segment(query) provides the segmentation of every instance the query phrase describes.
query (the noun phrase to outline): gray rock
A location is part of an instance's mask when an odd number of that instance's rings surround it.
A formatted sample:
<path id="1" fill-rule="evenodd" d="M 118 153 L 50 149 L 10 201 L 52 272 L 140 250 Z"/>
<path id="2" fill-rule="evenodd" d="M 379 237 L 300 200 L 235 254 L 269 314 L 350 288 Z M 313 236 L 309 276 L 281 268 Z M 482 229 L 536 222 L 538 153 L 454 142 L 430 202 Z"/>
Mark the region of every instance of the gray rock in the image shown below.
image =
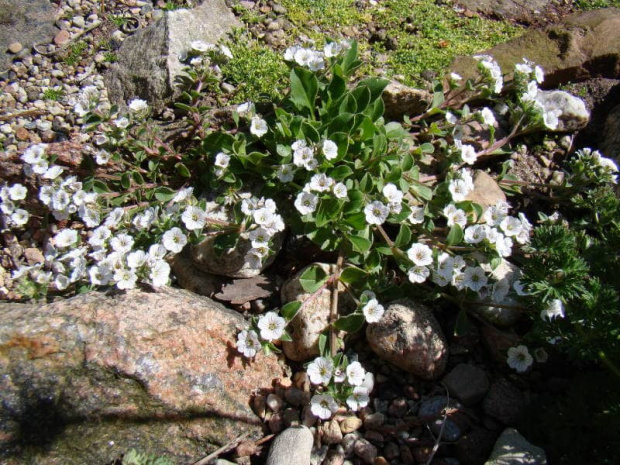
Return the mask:
<path id="1" fill-rule="evenodd" d="M 355 441 L 354 446 L 354 451 L 355 455 L 361 459 L 364 463 L 369 464 L 373 464 L 377 456 L 377 448 L 367 440 L 363 438 L 360 438 Z"/>
<path id="2" fill-rule="evenodd" d="M 55 17 L 55 7 L 47 0 L 30 0 L 26 1 L 8 0 L 0 0 L 0 72 L 7 70 L 13 58 L 12 54 L 17 52 L 6 53 L 10 44 L 19 43 L 23 48 L 28 49 L 36 44 L 49 42 L 58 30 L 54 27 Z"/>
<path id="3" fill-rule="evenodd" d="M 513 73 L 515 63 L 521 63 L 524 57 L 542 66 L 546 73 L 544 82 L 546 89 L 571 82 L 576 82 L 597 76 L 615 79 L 620 73 L 620 10 L 616 8 L 606 8 L 575 14 L 564 18 L 562 22 L 540 29 L 532 29 L 521 36 L 480 53 L 492 55 L 498 62 L 505 73 Z M 475 77 L 476 61 L 471 57 L 458 57 L 450 66 L 451 71 L 457 72 L 465 78 Z"/>
<path id="4" fill-rule="evenodd" d="M 488 460 L 484 465 L 547 465 L 546 455 L 543 449 L 533 445 L 526 440 L 518 431 L 513 428 L 507 428 L 498 439 Z"/>
<path id="5" fill-rule="evenodd" d="M 256 357 L 248 368 L 234 348 L 237 332 L 248 325 L 240 315 L 210 300 L 179 289 L 161 288 L 155 292 L 131 291 L 86 294 L 48 304 L 30 305 L 0 303 L 0 405 L 0 463 L 9 456 L 28 456 L 32 462 L 44 464 L 91 463 L 111 463 L 122 453 L 134 448 L 169 457 L 176 463 L 189 463 L 246 432 L 255 437 L 262 435 L 261 422 L 249 407 L 249 401 L 256 388 L 269 388 L 282 373 L 275 358 Z"/>
<path id="6" fill-rule="evenodd" d="M 554 132 L 572 132 L 584 128 L 588 123 L 590 116 L 590 112 L 586 109 L 584 101 L 564 91 L 554 90 L 556 91 L 539 91 L 535 99 L 543 106 L 545 112 L 557 110 L 561 111 L 557 128 L 549 131 Z"/>
<path id="7" fill-rule="evenodd" d="M 137 97 L 147 100 L 156 112 L 160 112 L 179 93 L 175 88 L 175 79 L 180 73 L 183 67 L 178 57 L 186 53 L 192 41 L 201 40 L 215 44 L 233 28 L 242 26 L 222 0 L 207 0 L 191 10 L 182 9 L 166 12 L 161 20 L 151 26 L 136 33 L 125 40 L 118 52 L 118 62 L 111 66 L 105 77 L 110 100 L 117 104 L 124 104 L 129 100 Z"/>
<path id="8" fill-rule="evenodd" d="M 320 334 L 328 327 L 331 304 L 331 289 L 325 288 L 301 309 L 298 314 L 289 324 L 290 332 L 293 340 L 284 342 L 283 346 L 284 352 L 289 359 L 296 361 L 304 361 L 319 354 L 318 342 Z M 305 301 L 312 295 L 304 290 L 300 283 L 299 278 L 307 268 L 304 268 L 282 286 L 281 293 L 282 304 L 294 301 Z M 341 291 L 339 301 L 339 312 L 343 315 L 345 310 L 351 308 L 352 302 L 347 296 L 344 286 L 339 284 Z M 335 270 L 335 265 L 319 264 L 328 274 L 333 274 Z"/>
<path id="9" fill-rule="evenodd" d="M 424 90 L 411 88 L 396 81 L 391 81 L 385 89 L 382 96 L 385 106 L 385 118 L 389 120 L 402 121 L 403 115 L 411 116 L 415 116 L 424 112 L 428 107 L 432 101 L 432 95 L 428 92 Z"/>
<path id="10" fill-rule="evenodd" d="M 489 388 L 489 381 L 485 372 L 481 369 L 472 365 L 461 363 L 452 369 L 448 375 L 442 381 L 452 396 L 456 397 L 460 401 L 467 406 L 474 405 L 483 399 Z"/>
<path id="11" fill-rule="evenodd" d="M 507 425 L 511 425 L 515 424 L 521 415 L 525 406 L 525 398 L 522 392 L 514 385 L 505 379 L 499 379 L 491 385 L 490 389 L 483 401 L 483 409 L 486 414 L 498 420 Z"/>
<path id="12" fill-rule="evenodd" d="M 417 415 L 419 417 L 427 417 L 431 418 L 428 422 L 433 433 L 437 435 L 441 433 L 444 440 L 452 442 L 457 440 L 462 436 L 463 432 L 459 426 L 451 417 L 451 415 L 445 415 L 444 409 L 458 409 L 463 407 L 455 400 L 444 396 L 437 396 L 424 401 L 421 405 Z M 445 425 L 442 432 L 442 426 L 445 420 Z M 444 421 L 444 416 L 446 417 Z"/>
<path id="13" fill-rule="evenodd" d="M 448 346 L 440 326 L 431 309 L 422 304 L 417 303 L 407 299 L 401 299 L 388 305 L 382 318 L 379 322 L 368 325 L 366 333 L 368 342 L 373 351 L 381 358 L 390 362 L 404 370 L 426 380 L 436 379 L 442 375 L 447 362 Z"/>
<path id="14" fill-rule="evenodd" d="M 469 10 L 502 19 L 516 21 L 520 23 L 533 24 L 537 24 L 544 21 L 547 13 L 553 13 L 555 4 L 552 0 L 521 0 L 518 3 L 512 0 L 458 0 L 458 4 Z"/>
<path id="15" fill-rule="evenodd" d="M 286 429 L 276 437 L 270 448 L 266 463 L 266 465 L 310 465 L 313 442 L 313 435 L 308 427 L 298 426 Z"/>

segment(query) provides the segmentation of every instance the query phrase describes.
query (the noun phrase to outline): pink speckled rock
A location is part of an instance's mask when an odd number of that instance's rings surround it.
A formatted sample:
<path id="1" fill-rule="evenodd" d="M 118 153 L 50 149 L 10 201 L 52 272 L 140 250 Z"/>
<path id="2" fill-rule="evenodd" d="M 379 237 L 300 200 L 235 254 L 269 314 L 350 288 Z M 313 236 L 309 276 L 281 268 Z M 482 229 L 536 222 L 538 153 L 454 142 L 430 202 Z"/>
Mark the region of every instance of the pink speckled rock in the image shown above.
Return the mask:
<path id="1" fill-rule="evenodd" d="M 448 357 L 448 346 L 440 326 L 432 312 L 428 307 L 410 300 L 403 299 L 390 303 L 387 307 L 383 316 L 379 322 L 368 325 L 366 333 L 368 342 L 373 351 L 381 358 L 394 364 L 404 370 L 426 380 L 431 380 L 440 377 L 445 369 Z"/>
<path id="2" fill-rule="evenodd" d="M 168 456 L 176 463 L 189 463 L 197 460 L 216 447 L 246 432 L 258 437 L 262 430 L 260 422 L 249 406 L 253 391 L 271 388 L 274 380 L 283 375 L 275 357 L 259 356 L 249 363 L 241 358 L 235 349 L 236 333 L 247 325 L 240 315 L 206 298 L 178 289 L 164 288 L 149 292 L 134 290 L 125 292 L 91 293 L 49 304 L 32 305 L 0 304 L 0 420 L 0 458 L 34 456 L 40 464 L 109 463 L 131 448 Z"/>

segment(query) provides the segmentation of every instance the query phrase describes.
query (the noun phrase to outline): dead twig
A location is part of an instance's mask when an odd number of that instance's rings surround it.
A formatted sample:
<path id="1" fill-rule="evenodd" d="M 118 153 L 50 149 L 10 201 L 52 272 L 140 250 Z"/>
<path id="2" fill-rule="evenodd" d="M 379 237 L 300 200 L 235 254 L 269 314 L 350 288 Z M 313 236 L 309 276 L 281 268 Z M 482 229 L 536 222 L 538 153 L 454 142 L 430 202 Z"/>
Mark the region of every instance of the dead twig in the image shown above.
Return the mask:
<path id="1" fill-rule="evenodd" d="M 206 465 L 212 460 L 216 458 L 220 455 L 229 451 L 235 447 L 247 437 L 251 433 L 247 432 L 226 444 L 207 456 L 192 464 L 193 465 Z"/>
<path id="2" fill-rule="evenodd" d="M 18 111 L 10 114 L 0 115 L 0 121 L 8 121 L 20 117 L 34 116 L 38 116 L 42 115 L 46 113 L 46 111 L 37 109 L 33 109 L 29 110 Z"/>

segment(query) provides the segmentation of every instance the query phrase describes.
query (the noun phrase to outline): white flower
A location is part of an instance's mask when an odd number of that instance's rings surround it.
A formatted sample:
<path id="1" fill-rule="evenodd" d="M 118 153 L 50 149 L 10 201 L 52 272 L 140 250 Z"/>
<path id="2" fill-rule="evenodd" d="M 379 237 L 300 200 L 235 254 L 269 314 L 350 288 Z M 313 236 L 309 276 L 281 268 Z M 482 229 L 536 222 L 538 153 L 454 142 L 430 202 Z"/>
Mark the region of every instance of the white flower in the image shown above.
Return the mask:
<path id="1" fill-rule="evenodd" d="M 71 280 L 66 276 L 62 274 L 57 274 L 54 280 L 54 286 L 55 286 L 57 290 L 65 290 L 71 284 Z"/>
<path id="2" fill-rule="evenodd" d="M 514 217 L 506 216 L 500 223 L 500 227 L 503 231 L 506 236 L 515 236 L 520 233 L 522 229 L 522 225 L 519 219 Z"/>
<path id="3" fill-rule="evenodd" d="M 252 216 L 255 223 L 259 225 L 265 225 L 273 223 L 275 214 L 271 208 L 261 207 L 253 212 Z"/>
<path id="4" fill-rule="evenodd" d="M 450 79 L 454 81 L 459 81 L 463 79 L 462 76 L 456 73 L 452 72 L 451 74 L 450 72 Z"/>
<path id="5" fill-rule="evenodd" d="M 99 264 L 101 265 L 91 267 L 89 270 L 90 281 L 92 285 L 104 286 L 108 284 L 112 280 L 113 276 L 112 272 L 110 268 L 104 264 Z"/>
<path id="6" fill-rule="evenodd" d="M 335 159 L 338 155 L 338 147 L 336 143 L 328 139 L 323 142 L 322 147 L 322 151 L 326 159 L 331 160 Z"/>
<path id="7" fill-rule="evenodd" d="M 104 223 L 105 226 L 112 229 L 116 227 L 121 221 L 124 215 L 124 209 L 117 206 L 113 211 L 109 213 Z"/>
<path id="8" fill-rule="evenodd" d="M 162 238 L 162 242 L 165 248 L 170 251 L 174 253 L 180 253 L 183 248 L 187 242 L 187 237 L 183 233 L 181 229 L 177 227 L 174 227 L 169 230 L 165 232 Z"/>
<path id="9" fill-rule="evenodd" d="M 193 191 L 193 187 L 190 187 L 186 188 L 180 189 L 172 200 L 173 203 L 178 203 L 183 201 L 187 199 L 192 195 Z"/>
<path id="10" fill-rule="evenodd" d="M 282 336 L 287 321 L 283 318 L 278 316 L 277 313 L 272 311 L 267 313 L 260 318 L 257 325 L 260 330 L 261 338 L 268 341 L 277 340 Z"/>
<path id="11" fill-rule="evenodd" d="M 486 235 L 485 228 L 483 225 L 478 224 L 467 227 L 464 232 L 464 239 L 466 243 L 475 244 L 480 242 L 485 239 Z"/>
<path id="12" fill-rule="evenodd" d="M 190 48 L 195 51 L 198 52 L 203 53 L 217 49 L 215 45 L 201 40 L 195 40 L 190 43 Z"/>
<path id="13" fill-rule="evenodd" d="M 496 120 L 492 110 L 487 107 L 486 107 L 479 111 L 484 123 L 490 126 L 493 126 L 496 122 Z"/>
<path id="14" fill-rule="evenodd" d="M 298 45 L 294 45 L 286 49 L 284 56 L 284 60 L 289 61 L 293 61 L 296 52 L 302 48 Z"/>
<path id="15" fill-rule="evenodd" d="M 228 167 L 230 160 L 230 156 L 222 152 L 220 152 L 216 155 L 214 165 L 220 168 L 224 169 Z"/>
<path id="16" fill-rule="evenodd" d="M 565 316 L 565 310 L 562 301 L 558 299 L 553 299 L 549 304 L 546 309 L 542 310 L 540 315 L 543 320 L 551 321 L 557 317 L 564 318 Z"/>
<path id="17" fill-rule="evenodd" d="M 509 348 L 507 354 L 508 354 L 507 361 L 508 365 L 515 370 L 520 373 L 524 372 L 533 364 L 533 359 L 529 352 L 527 347 L 522 345 L 517 346 Z"/>
<path id="18" fill-rule="evenodd" d="M 517 295 L 521 296 L 525 296 L 530 295 L 524 288 L 525 287 L 523 283 L 522 284 L 520 280 L 516 280 L 512 285 L 513 288 L 517 294 Z"/>
<path id="19" fill-rule="evenodd" d="M 408 216 L 409 221 L 413 224 L 419 224 L 423 222 L 425 217 L 424 211 L 424 207 L 418 206 L 414 206 L 412 207 L 411 208 L 411 213 L 409 217 Z"/>
<path id="20" fill-rule="evenodd" d="M 553 130 L 557 129 L 559 122 L 559 116 L 561 116 L 563 112 L 559 108 L 554 110 L 550 110 L 543 113 L 543 120 L 544 124 L 548 129 Z"/>
<path id="21" fill-rule="evenodd" d="M 98 165 L 104 165 L 108 163 L 111 158 L 111 153 L 103 149 L 96 151 L 95 158 L 95 160 Z"/>
<path id="22" fill-rule="evenodd" d="M 432 249 L 426 245 L 421 243 L 416 243 L 406 252 L 409 258 L 415 265 L 422 266 L 430 265 L 433 261 L 432 256 Z"/>
<path id="23" fill-rule="evenodd" d="M 23 209 L 17 209 L 11 214 L 10 218 L 13 223 L 18 226 L 22 226 L 26 224 L 27 223 L 29 219 L 29 212 Z"/>
<path id="24" fill-rule="evenodd" d="M 442 287 L 446 286 L 447 285 L 451 282 L 451 274 L 450 276 L 446 276 L 439 273 L 435 271 L 433 271 L 432 278 L 431 278 L 434 283 Z"/>
<path id="25" fill-rule="evenodd" d="M 113 250 L 120 253 L 125 253 L 129 252 L 132 248 L 134 243 L 134 238 L 130 235 L 125 233 L 121 233 L 114 237 L 110 241 L 110 245 Z"/>
<path id="26" fill-rule="evenodd" d="M 98 226 L 101 222 L 100 216 L 99 212 L 95 210 L 84 205 L 81 205 L 78 211 L 80 217 L 88 228 L 94 228 Z"/>
<path id="27" fill-rule="evenodd" d="M 510 281 L 506 278 L 497 281 L 493 284 L 492 291 L 492 301 L 500 303 L 505 299 L 508 294 L 510 290 Z"/>
<path id="28" fill-rule="evenodd" d="M 57 211 L 63 211 L 68 207 L 71 202 L 71 198 L 67 192 L 62 189 L 58 189 L 60 190 L 55 191 L 52 197 L 51 204 L 52 202 L 52 208 Z"/>
<path id="29" fill-rule="evenodd" d="M 251 120 L 250 132 L 254 135 L 259 138 L 266 134 L 268 131 L 268 126 L 265 120 L 258 116 L 254 116 Z"/>
<path id="30" fill-rule="evenodd" d="M 201 229 L 205 226 L 206 222 L 206 215 L 205 211 L 200 208 L 196 206 L 188 206 L 185 210 L 181 217 L 181 218 L 185 225 L 188 230 L 197 230 Z"/>
<path id="31" fill-rule="evenodd" d="M 508 209 L 508 204 L 500 201 L 495 205 L 490 207 L 484 212 L 483 217 L 484 221 L 490 226 L 497 226 L 501 224 L 501 223 L 507 215 Z"/>
<path id="32" fill-rule="evenodd" d="M 129 110 L 135 114 L 142 113 L 146 112 L 149 108 L 148 104 L 145 100 L 139 99 L 135 99 L 131 100 L 128 104 Z"/>
<path id="33" fill-rule="evenodd" d="M 145 264 L 147 259 L 147 256 L 145 252 L 141 250 L 136 251 L 132 252 L 127 255 L 127 262 L 128 266 L 132 269 L 138 268 Z"/>
<path id="34" fill-rule="evenodd" d="M 46 147 L 47 149 L 47 144 L 37 144 L 30 147 L 22 154 L 21 158 L 25 163 L 32 164 L 36 163 L 44 159 L 45 153 Z"/>
<path id="35" fill-rule="evenodd" d="M 452 179 L 449 183 L 448 189 L 451 194 L 453 201 L 458 202 L 464 200 L 471 190 L 467 182 L 461 179 Z"/>
<path id="36" fill-rule="evenodd" d="M 152 282 L 153 286 L 160 287 L 166 285 L 169 279 L 170 270 L 170 266 L 166 261 L 162 260 L 158 260 L 151 266 L 151 270 L 149 276 Z"/>
<path id="37" fill-rule="evenodd" d="M 548 353 L 546 352 L 544 348 L 543 347 L 535 349 L 534 354 L 534 355 L 536 362 L 541 363 L 545 363 L 548 361 L 549 357 Z"/>
<path id="38" fill-rule="evenodd" d="M 533 71 L 529 63 L 524 58 L 524 63 L 519 63 L 515 65 L 515 69 L 517 72 L 522 73 L 528 75 Z"/>
<path id="39" fill-rule="evenodd" d="M 347 187 L 342 182 L 336 183 L 333 188 L 333 192 L 335 197 L 338 198 L 347 198 L 348 192 Z"/>
<path id="40" fill-rule="evenodd" d="M 25 199 L 27 195 L 27 188 L 21 184 L 17 183 L 12 186 L 8 189 L 9 196 L 11 200 L 16 201 Z"/>
<path id="41" fill-rule="evenodd" d="M 403 192 L 398 189 L 393 183 L 389 183 L 383 187 L 382 193 L 388 201 L 388 203 L 396 203 L 401 204 L 403 197 Z"/>
<path id="42" fill-rule="evenodd" d="M 250 101 L 248 101 L 238 105 L 236 110 L 238 114 L 243 116 L 244 115 L 248 114 L 252 111 L 253 107 L 253 103 Z"/>
<path id="43" fill-rule="evenodd" d="M 125 290 L 134 288 L 137 280 L 137 275 L 133 270 L 125 269 L 120 269 L 115 272 L 114 277 L 114 281 L 116 282 L 116 286 L 120 289 Z"/>
<path id="44" fill-rule="evenodd" d="M 117 128 L 124 129 L 128 127 L 130 123 L 129 119 L 125 117 L 121 117 L 114 120 L 113 119 L 113 123 Z"/>
<path id="45" fill-rule="evenodd" d="M 54 239 L 54 243 L 57 248 L 66 248 L 72 246 L 76 244 L 78 239 L 78 234 L 76 230 L 69 229 L 65 229 L 55 235 Z"/>
<path id="46" fill-rule="evenodd" d="M 232 59 L 233 57 L 233 55 L 231 51 L 228 47 L 224 45 L 220 45 L 220 50 L 221 54 L 225 56 L 227 58 Z"/>
<path id="47" fill-rule="evenodd" d="M 445 118 L 448 123 L 452 124 L 456 124 L 458 120 L 458 117 L 452 113 L 448 111 L 446 111 Z"/>
<path id="48" fill-rule="evenodd" d="M 317 417 L 323 420 L 327 420 L 331 417 L 333 413 L 337 412 L 339 407 L 335 400 L 330 396 L 326 394 L 317 394 L 312 397 L 311 402 L 311 412 Z"/>
<path id="49" fill-rule="evenodd" d="M 481 290 L 487 284 L 488 280 L 483 268 L 479 266 L 475 267 L 469 267 L 465 268 L 463 275 L 463 285 L 476 292 Z"/>
<path id="50" fill-rule="evenodd" d="M 360 363 L 355 361 L 348 365 L 346 369 L 347 379 L 349 384 L 355 386 L 359 386 L 363 383 L 366 373 L 364 369 Z"/>
<path id="51" fill-rule="evenodd" d="M 238 351 L 248 358 L 254 357 L 261 346 L 256 332 L 252 330 L 244 330 L 239 333 L 236 345 Z"/>
<path id="52" fill-rule="evenodd" d="M 384 223 L 389 213 L 389 208 L 380 201 L 374 201 L 367 205 L 364 210 L 365 216 L 367 223 L 372 224 L 380 225 Z"/>
<path id="53" fill-rule="evenodd" d="M 323 357 L 317 357 L 314 361 L 309 364 L 307 368 L 307 373 L 310 378 L 310 381 L 314 384 L 323 384 L 327 385 L 332 377 L 334 369 L 333 361 L 331 359 Z"/>
<path id="54" fill-rule="evenodd" d="M 324 46 L 323 52 L 325 56 L 329 58 L 337 56 L 342 50 L 343 48 L 341 44 L 334 42 L 330 42 Z"/>
<path id="55" fill-rule="evenodd" d="M 305 167 L 309 161 L 314 159 L 314 154 L 311 148 L 305 146 L 298 146 L 298 148 L 294 148 L 293 157 L 293 162 L 296 166 L 301 167 Z M 296 144 L 294 142 L 293 146 Z"/>
<path id="56" fill-rule="evenodd" d="M 414 266 L 408 270 L 408 276 L 409 280 L 413 283 L 421 283 L 425 281 L 430 274 L 430 269 L 425 266 Z"/>
<path id="57" fill-rule="evenodd" d="M 355 387 L 351 395 L 347 398 L 346 402 L 350 409 L 354 411 L 357 411 L 367 406 L 370 399 L 368 393 L 369 391 L 363 387 L 359 386 Z"/>
<path id="58" fill-rule="evenodd" d="M 160 260 L 164 258 L 167 252 L 165 247 L 161 244 L 153 244 L 149 247 L 148 256 L 149 260 L 152 261 L 156 261 Z"/>
<path id="59" fill-rule="evenodd" d="M 334 182 L 332 178 L 328 176 L 323 173 L 320 173 L 313 175 L 309 183 L 310 187 L 310 191 L 321 192 L 329 191 Z"/>
<path id="60" fill-rule="evenodd" d="M 244 258 L 244 261 L 247 266 L 251 269 L 261 269 L 262 265 L 262 257 L 251 251 L 246 254 Z"/>
<path id="61" fill-rule="evenodd" d="M 544 81 L 544 70 L 539 66 L 535 66 L 534 71 L 536 81 L 540 84 L 541 83 Z"/>
<path id="62" fill-rule="evenodd" d="M 372 298 L 364 306 L 362 311 L 368 323 L 374 323 L 379 321 L 382 317 L 384 313 L 384 307 L 378 303 L 377 299 Z"/>
<path id="63" fill-rule="evenodd" d="M 495 243 L 495 247 L 497 252 L 503 257 L 507 257 L 511 255 L 512 251 L 513 242 L 511 238 L 503 236 L 502 234 L 498 234 L 498 236 L 494 243 Z"/>
<path id="64" fill-rule="evenodd" d="M 276 175 L 281 182 L 286 183 L 293 181 L 294 177 L 295 170 L 294 169 L 294 165 L 290 164 L 285 164 L 279 166 L 276 172 Z"/>
<path id="65" fill-rule="evenodd" d="M 464 228 L 467 223 L 467 218 L 466 214 L 463 210 L 459 209 L 453 204 L 449 204 L 444 208 L 443 213 L 447 217 L 447 226 L 452 226 L 456 224 Z"/>
<path id="66" fill-rule="evenodd" d="M 477 156 L 475 149 L 473 146 L 467 144 L 463 144 L 461 148 L 461 157 L 462 161 L 470 165 L 472 165 L 476 162 Z"/>
<path id="67" fill-rule="evenodd" d="M 447 279 L 451 278 L 453 271 L 455 267 L 454 264 L 455 260 L 448 253 L 444 252 L 439 255 L 438 259 L 438 263 L 436 273 L 447 278 Z"/>
<path id="68" fill-rule="evenodd" d="M 305 192 L 301 191 L 297 196 L 294 204 L 298 211 L 303 215 L 310 214 L 316 210 L 319 198 L 316 195 L 309 192 Z"/>
<path id="69" fill-rule="evenodd" d="M 334 382 L 337 383 L 341 383 L 345 381 L 346 377 L 346 373 L 339 367 L 336 367 L 334 371 L 333 378 L 334 376 Z"/>

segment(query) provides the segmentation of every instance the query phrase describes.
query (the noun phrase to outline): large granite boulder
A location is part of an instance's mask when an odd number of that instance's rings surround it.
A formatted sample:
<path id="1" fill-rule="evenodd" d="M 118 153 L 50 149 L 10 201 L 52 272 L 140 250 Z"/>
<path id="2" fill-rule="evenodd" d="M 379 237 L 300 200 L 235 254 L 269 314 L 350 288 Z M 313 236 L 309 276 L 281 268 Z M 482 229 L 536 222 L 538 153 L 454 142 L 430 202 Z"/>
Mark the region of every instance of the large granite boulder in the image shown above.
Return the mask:
<path id="1" fill-rule="evenodd" d="M 159 112 L 179 94 L 175 87 L 175 78 L 182 72 L 183 65 L 178 58 L 188 51 L 192 41 L 200 40 L 210 43 L 216 43 L 226 35 L 232 28 L 241 26 L 223 0 L 204 0 L 201 4 L 190 10 L 182 9 L 166 12 L 163 18 L 153 25 L 136 33 L 125 40 L 118 53 L 118 62 L 111 67 L 105 78 L 109 97 L 112 102 L 121 105 L 134 98 L 141 98 L 148 101 L 155 111 Z"/>
<path id="2" fill-rule="evenodd" d="M 504 20 L 510 20 L 525 24 L 539 24 L 547 22 L 552 19 L 557 18 L 557 8 L 558 2 L 551 0 L 522 0 L 518 2 L 511 0 L 457 0 L 458 4 L 470 11 L 477 12 L 487 16 L 492 16 Z"/>
<path id="3" fill-rule="evenodd" d="M 0 73 L 8 69 L 13 57 L 7 49 L 12 43 L 18 43 L 26 50 L 37 44 L 50 42 L 58 31 L 54 25 L 56 18 L 56 11 L 52 3 L 48 0 L 0 0 Z"/>
<path id="4" fill-rule="evenodd" d="M 125 292 L 90 293 L 48 304 L 0 304 L 0 459 L 1 463 L 78 464 L 109 463 L 132 448 L 169 457 L 176 463 L 190 463 L 246 432 L 255 437 L 263 434 L 260 421 L 250 408 L 251 395 L 258 389 L 270 389 L 283 372 L 274 357 L 257 356 L 251 363 L 241 358 L 235 347 L 236 334 L 247 325 L 240 315 L 206 298 L 179 289 L 163 288 L 156 291 L 133 290 Z"/>
<path id="5" fill-rule="evenodd" d="M 524 57 L 542 66 L 546 72 L 544 84 L 546 88 L 556 87 L 561 84 L 582 80 L 597 76 L 615 78 L 620 74 L 620 10 L 613 7 L 575 14 L 567 17 L 560 23 L 541 29 L 531 30 L 521 36 L 482 52 L 495 58 L 505 73 L 512 73 L 515 64 L 522 62 Z M 471 57 L 458 57 L 449 68 L 465 77 L 473 77 L 478 63 Z"/>
<path id="6" fill-rule="evenodd" d="M 417 303 L 407 299 L 403 299 L 392 302 L 388 305 L 383 316 L 379 322 L 368 325 L 366 335 L 370 347 L 379 357 L 425 380 L 431 380 L 436 379 L 442 375 L 446 367 L 448 356 L 448 346 L 441 328 L 431 309 L 422 304 Z"/>

